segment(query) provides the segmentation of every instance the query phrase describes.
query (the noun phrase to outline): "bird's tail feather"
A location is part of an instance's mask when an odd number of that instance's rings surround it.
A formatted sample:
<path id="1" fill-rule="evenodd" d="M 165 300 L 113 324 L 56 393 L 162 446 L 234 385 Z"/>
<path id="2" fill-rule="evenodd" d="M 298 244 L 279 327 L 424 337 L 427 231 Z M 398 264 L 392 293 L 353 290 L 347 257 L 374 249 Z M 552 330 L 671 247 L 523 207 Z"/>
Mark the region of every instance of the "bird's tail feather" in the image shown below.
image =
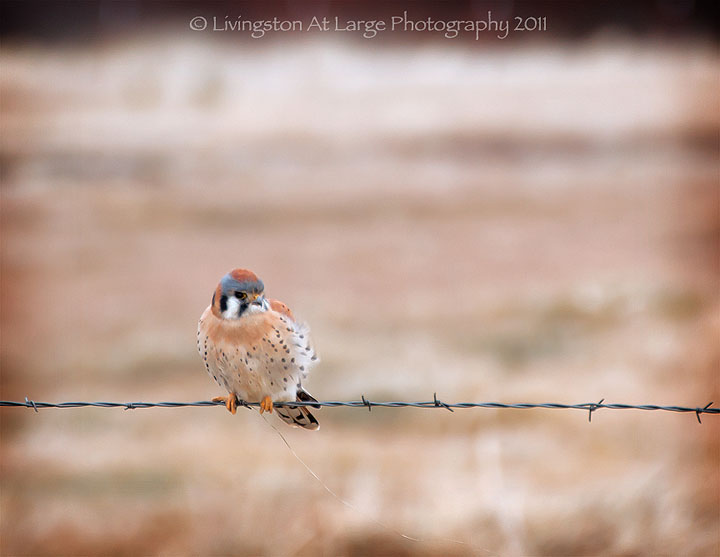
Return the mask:
<path id="1" fill-rule="evenodd" d="M 307 407 L 303 406 L 301 407 L 288 407 L 276 408 L 276 411 L 282 420 L 291 425 L 310 430 L 315 430 L 319 429 L 319 423 Z M 308 392 L 299 387 L 297 395 L 297 401 L 306 402 L 318 402 Z"/>
<path id="2" fill-rule="evenodd" d="M 303 388 L 299 386 L 297 393 L 297 400 L 305 402 L 312 402 L 317 403 L 318 401 Z M 315 408 L 321 408 L 320 404 L 313 404 L 312 406 Z"/>

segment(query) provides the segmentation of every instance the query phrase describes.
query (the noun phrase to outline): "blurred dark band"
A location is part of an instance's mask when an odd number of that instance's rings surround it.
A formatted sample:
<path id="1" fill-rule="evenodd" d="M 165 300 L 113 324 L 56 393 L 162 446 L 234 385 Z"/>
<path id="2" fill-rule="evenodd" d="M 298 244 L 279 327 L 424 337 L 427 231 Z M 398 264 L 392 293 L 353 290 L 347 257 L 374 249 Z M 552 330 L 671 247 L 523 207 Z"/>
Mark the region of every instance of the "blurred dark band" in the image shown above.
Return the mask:
<path id="1" fill-rule="evenodd" d="M 642 37 L 670 37 L 705 36 L 717 39 L 719 35 L 717 2 L 701 0 L 650 0 L 630 2 L 623 0 L 591 1 L 561 1 L 473 0 L 453 2 L 427 1 L 379 1 L 357 2 L 329 1 L 305 2 L 254 1 L 246 2 L 214 1 L 159 1 L 155 0 L 45 1 L 5 0 L 0 4 L 0 33 L 3 38 L 29 39 L 43 41 L 66 41 L 109 38 L 139 29 L 176 23 L 185 30 L 188 19 L 196 16 L 241 18 L 255 20 L 276 17 L 284 19 L 308 19 L 314 16 L 350 19 L 387 19 L 406 10 L 415 19 L 431 18 L 448 20 L 475 19 L 487 16 L 489 10 L 496 18 L 531 17 L 545 16 L 549 19 L 548 34 L 554 38 L 580 39 L 602 31 L 614 31 Z M 438 35 L 422 33 L 395 33 L 391 40 L 414 41 L 438 40 Z"/>

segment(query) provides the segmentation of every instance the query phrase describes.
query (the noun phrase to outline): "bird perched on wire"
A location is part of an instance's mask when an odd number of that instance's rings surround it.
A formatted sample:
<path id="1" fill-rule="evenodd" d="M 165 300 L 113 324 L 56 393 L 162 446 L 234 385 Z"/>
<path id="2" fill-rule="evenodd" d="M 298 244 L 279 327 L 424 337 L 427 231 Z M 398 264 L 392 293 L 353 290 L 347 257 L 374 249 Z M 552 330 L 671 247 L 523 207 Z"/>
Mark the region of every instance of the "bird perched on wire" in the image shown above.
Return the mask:
<path id="1" fill-rule="evenodd" d="M 197 345 L 207 371 L 228 393 L 228 397 L 218 397 L 212 400 L 225 402 L 227 409 L 234 414 L 240 400 L 248 402 L 260 401 L 260 413 L 273 411 L 273 402 L 287 401 L 318 402 L 302 386 L 302 380 L 306 378 L 312 366 L 319 361 L 309 339 L 309 329 L 303 324 L 297 323 L 289 307 L 280 301 L 265 298 L 263 282 L 251 271 L 244 269 L 233 269 L 222 278 L 213 295 L 211 304 L 203 313 L 198 323 Z M 281 419 L 289 424 L 311 430 L 319 429 L 319 423 L 306 406 L 274 408 Z"/>

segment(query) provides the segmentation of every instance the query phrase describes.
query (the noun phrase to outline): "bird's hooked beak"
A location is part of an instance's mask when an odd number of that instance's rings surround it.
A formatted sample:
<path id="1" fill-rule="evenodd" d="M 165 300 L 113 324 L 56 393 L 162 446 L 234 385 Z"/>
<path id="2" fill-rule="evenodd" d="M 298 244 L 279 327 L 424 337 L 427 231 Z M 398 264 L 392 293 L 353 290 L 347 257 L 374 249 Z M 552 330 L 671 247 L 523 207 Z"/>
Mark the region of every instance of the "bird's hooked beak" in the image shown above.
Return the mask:
<path id="1" fill-rule="evenodd" d="M 264 308 L 266 304 L 266 299 L 263 294 L 264 293 L 258 293 L 253 295 L 254 297 L 251 296 L 251 305 L 255 305 Z"/>

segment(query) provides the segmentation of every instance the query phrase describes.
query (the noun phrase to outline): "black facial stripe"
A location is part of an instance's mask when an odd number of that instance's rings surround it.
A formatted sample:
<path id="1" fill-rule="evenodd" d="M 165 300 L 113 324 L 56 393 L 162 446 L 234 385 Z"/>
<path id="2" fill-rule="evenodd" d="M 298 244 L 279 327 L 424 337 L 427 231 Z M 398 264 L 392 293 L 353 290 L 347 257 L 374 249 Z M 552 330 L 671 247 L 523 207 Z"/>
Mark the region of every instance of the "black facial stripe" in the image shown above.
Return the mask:
<path id="1" fill-rule="evenodd" d="M 214 306 L 215 304 L 216 294 L 214 291 L 212 298 L 212 300 L 211 305 Z"/>
<path id="2" fill-rule="evenodd" d="M 241 303 L 239 306 L 237 315 L 238 319 L 247 309 L 249 304 L 245 303 Z"/>
<path id="3" fill-rule="evenodd" d="M 222 295 L 220 299 L 220 308 L 221 312 L 225 312 L 227 309 L 227 297 L 226 295 Z"/>

